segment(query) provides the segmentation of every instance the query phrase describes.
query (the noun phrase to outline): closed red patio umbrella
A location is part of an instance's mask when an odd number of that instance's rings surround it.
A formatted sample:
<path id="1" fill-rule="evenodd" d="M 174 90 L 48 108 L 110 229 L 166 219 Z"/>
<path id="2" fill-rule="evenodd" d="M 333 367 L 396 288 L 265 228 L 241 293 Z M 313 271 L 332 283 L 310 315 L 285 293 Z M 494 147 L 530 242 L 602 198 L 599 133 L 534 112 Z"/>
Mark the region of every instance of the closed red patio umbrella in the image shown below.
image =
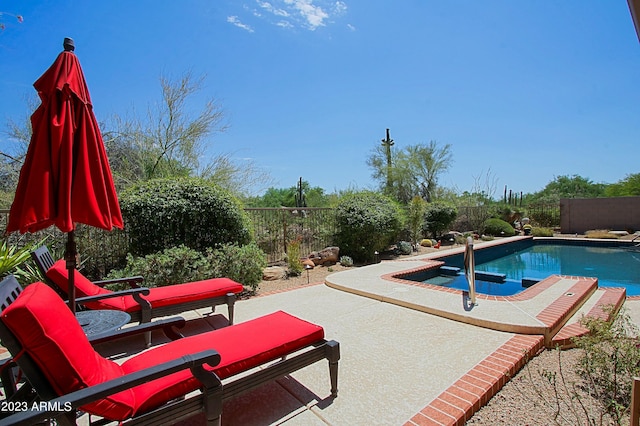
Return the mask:
<path id="1" fill-rule="evenodd" d="M 107 230 L 123 227 L 122 217 L 103 141 L 93 109 L 89 93 L 80 64 L 75 54 L 73 40 L 65 37 L 63 50 L 51 66 L 34 84 L 42 103 L 31 117 L 32 135 L 12 206 L 6 231 L 35 232 L 53 225 L 69 235 L 65 255 L 69 276 L 69 307 L 75 312 L 75 290 L 72 271 L 76 266 L 75 223 L 82 223 Z"/>

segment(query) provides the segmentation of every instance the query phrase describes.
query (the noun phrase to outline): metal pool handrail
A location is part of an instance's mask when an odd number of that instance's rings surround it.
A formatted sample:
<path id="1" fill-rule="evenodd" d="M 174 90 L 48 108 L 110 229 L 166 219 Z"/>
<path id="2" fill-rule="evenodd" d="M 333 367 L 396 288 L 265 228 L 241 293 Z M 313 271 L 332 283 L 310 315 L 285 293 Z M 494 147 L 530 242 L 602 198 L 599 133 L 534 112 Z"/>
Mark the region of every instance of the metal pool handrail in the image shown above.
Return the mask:
<path id="1" fill-rule="evenodd" d="M 475 278 L 475 265 L 473 244 L 473 237 L 469 236 L 466 241 L 466 245 L 464 255 L 465 275 L 469 285 L 469 295 L 470 301 L 472 306 L 476 305 Z"/>

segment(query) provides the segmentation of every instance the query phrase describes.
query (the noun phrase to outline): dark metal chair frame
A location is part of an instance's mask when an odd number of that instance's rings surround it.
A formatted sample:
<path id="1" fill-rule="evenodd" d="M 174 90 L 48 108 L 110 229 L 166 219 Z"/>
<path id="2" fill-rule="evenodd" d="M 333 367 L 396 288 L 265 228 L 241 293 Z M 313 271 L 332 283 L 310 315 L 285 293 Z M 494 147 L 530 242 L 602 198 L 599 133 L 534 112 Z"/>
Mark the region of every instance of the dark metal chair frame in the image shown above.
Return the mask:
<path id="1" fill-rule="evenodd" d="M 113 292 L 114 297 L 131 295 L 141 308 L 139 311 L 129 312 L 131 316 L 131 322 L 136 322 L 145 323 L 149 322 L 154 318 L 176 315 L 191 310 L 210 307 L 215 311 L 215 306 L 226 304 L 228 309 L 228 318 L 229 324 L 233 324 L 234 318 L 234 309 L 237 296 L 233 293 L 228 293 L 223 296 L 204 299 L 167 306 L 153 308 L 149 302 L 143 298 L 144 295 L 148 295 L 149 289 L 139 286 L 143 281 L 143 277 L 139 276 L 135 276 L 108 280 L 94 281 L 92 283 L 102 288 L 108 284 L 127 284 L 132 288 L 125 290 Z M 56 284 L 47 278 L 46 272 L 54 265 L 55 261 L 46 246 L 41 246 L 31 252 L 31 256 L 48 285 L 52 287 L 62 298 L 66 300 L 67 296 Z M 89 300 L 84 299 L 86 303 Z"/>
<path id="2" fill-rule="evenodd" d="M 321 339 L 306 350 L 287 356 L 254 372 L 223 384 L 216 374 L 204 369 L 203 364 L 214 366 L 220 362 L 220 356 L 214 349 L 186 356 L 134 373 L 62 396 L 57 395 L 35 361 L 25 352 L 12 332 L 0 320 L 0 340 L 13 356 L 0 367 L 3 371 L 1 376 L 8 400 L 17 401 L 44 401 L 47 409 L 29 410 L 13 414 L 5 418 L 0 418 L 0 426 L 19 425 L 29 426 L 48 419 L 55 419 L 59 425 L 76 425 L 77 408 L 115 393 L 187 368 L 202 383 L 201 392 L 188 398 L 171 401 L 155 410 L 139 415 L 120 424 L 125 425 L 166 425 L 169 418 L 174 422 L 188 418 L 200 413 L 204 414 L 207 425 L 221 425 L 222 402 L 324 359 L 328 360 L 332 398 L 337 397 L 338 367 L 340 356 L 339 342 Z M 183 318 L 173 318 L 130 327 L 110 333 L 92 336 L 91 344 L 101 343 L 153 330 L 161 330 L 172 340 L 183 336 L 174 329 L 185 325 Z M 15 277 L 10 276 L 0 281 L 0 308 L 3 310 L 18 297 L 22 289 Z M 6 372 L 13 366 L 20 367 L 27 381 L 18 388 L 11 374 Z M 101 419 L 91 424 L 108 424 L 107 420 Z M 78 302 L 83 302 L 83 298 L 79 298 Z"/>

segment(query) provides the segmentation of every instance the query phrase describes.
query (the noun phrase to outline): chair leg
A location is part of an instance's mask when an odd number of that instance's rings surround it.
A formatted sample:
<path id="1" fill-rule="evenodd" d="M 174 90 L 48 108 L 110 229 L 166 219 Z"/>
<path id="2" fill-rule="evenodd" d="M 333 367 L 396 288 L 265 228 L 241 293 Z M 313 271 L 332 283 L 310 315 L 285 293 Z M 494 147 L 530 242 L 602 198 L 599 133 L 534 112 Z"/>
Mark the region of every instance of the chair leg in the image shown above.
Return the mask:
<path id="1" fill-rule="evenodd" d="M 326 343 L 327 351 L 327 358 L 329 362 L 329 367 L 331 387 L 331 396 L 335 398 L 337 397 L 338 389 L 338 362 L 340 358 L 340 352 L 339 343 L 335 341 L 329 341 Z"/>
<path id="2" fill-rule="evenodd" d="M 228 315 L 229 325 L 233 325 L 234 321 L 234 309 L 236 298 L 236 294 L 232 293 L 228 293 L 226 296 L 227 300 L 228 310 Z"/>

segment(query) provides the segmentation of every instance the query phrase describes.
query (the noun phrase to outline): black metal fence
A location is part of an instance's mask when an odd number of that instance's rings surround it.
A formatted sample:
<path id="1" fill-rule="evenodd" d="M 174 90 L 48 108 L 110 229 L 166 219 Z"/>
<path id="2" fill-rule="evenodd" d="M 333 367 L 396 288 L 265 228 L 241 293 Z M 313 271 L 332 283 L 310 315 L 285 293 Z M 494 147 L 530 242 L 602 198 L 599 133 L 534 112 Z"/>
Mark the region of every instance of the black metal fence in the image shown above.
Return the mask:
<path id="1" fill-rule="evenodd" d="M 249 208 L 244 209 L 250 217 L 254 227 L 256 242 L 267 255 L 270 263 L 276 262 L 285 258 L 288 243 L 296 241 L 300 242 L 300 252 L 303 257 L 314 251 L 318 251 L 333 244 L 336 231 L 335 211 L 330 208 Z"/>
<path id="2" fill-rule="evenodd" d="M 329 208 L 250 208 L 245 210 L 252 222 L 257 243 L 266 254 L 269 263 L 274 263 L 285 259 L 288 243 L 295 241 L 300 242 L 300 254 L 304 256 L 332 245 L 336 229 L 334 211 Z M 76 230 L 76 239 L 78 246 L 78 251 L 87 262 L 85 263 L 86 273 L 93 277 L 104 277 L 110 270 L 124 266 L 129 245 L 129 240 L 126 230 L 118 230 L 108 231 L 79 224 Z M 20 247 L 46 239 L 46 243 L 54 252 L 54 256 L 62 258 L 66 236 L 55 227 L 51 227 L 33 234 L 20 234 L 16 232 L 4 237 L 10 244 Z M 9 210 L 0 210 L 0 233 L 6 228 L 9 214 Z"/>
<path id="3" fill-rule="evenodd" d="M 560 227 L 560 205 L 557 203 L 549 203 L 547 204 L 534 204 L 527 206 L 526 210 L 529 217 L 535 225 L 546 227 Z"/>

